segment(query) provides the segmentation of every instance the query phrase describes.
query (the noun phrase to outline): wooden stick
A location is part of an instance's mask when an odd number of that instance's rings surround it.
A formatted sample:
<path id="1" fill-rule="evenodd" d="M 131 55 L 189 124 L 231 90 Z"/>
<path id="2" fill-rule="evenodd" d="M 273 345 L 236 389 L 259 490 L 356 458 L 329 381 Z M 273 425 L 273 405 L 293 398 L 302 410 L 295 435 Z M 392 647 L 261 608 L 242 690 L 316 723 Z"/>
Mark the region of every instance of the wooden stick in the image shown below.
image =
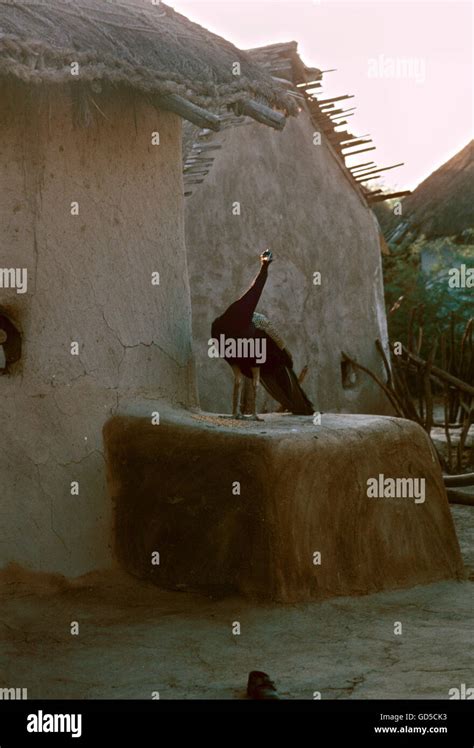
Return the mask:
<path id="1" fill-rule="evenodd" d="M 380 174 L 377 174 L 364 178 L 354 180 L 358 183 L 362 184 L 364 182 L 369 181 L 380 178 Z"/>
<path id="2" fill-rule="evenodd" d="M 185 119 L 202 128 L 207 128 L 216 131 L 220 131 L 221 122 L 218 116 L 198 106 L 176 94 L 171 94 L 164 96 L 154 96 L 153 101 L 159 107 L 173 112 Z"/>
<path id="3" fill-rule="evenodd" d="M 437 347 L 437 339 L 435 342 L 430 352 L 426 368 L 424 372 L 423 379 L 425 395 L 426 413 L 425 430 L 430 436 L 433 425 L 433 401 L 430 375 Z"/>
<path id="4" fill-rule="evenodd" d="M 443 370 L 433 365 L 431 368 L 432 373 L 440 379 L 453 385 L 462 391 L 474 397 L 474 387 Z M 403 353 L 412 361 L 420 367 L 427 367 L 427 362 L 417 355 L 411 352 L 402 344 Z"/>
<path id="5" fill-rule="evenodd" d="M 342 150 L 359 145 L 366 144 L 373 142 L 371 139 L 366 140 L 358 138 L 350 141 L 344 141 L 348 143 L 346 144 L 348 145 L 342 145 Z"/>
<path id="6" fill-rule="evenodd" d="M 381 172 L 393 169 L 398 167 L 404 165 L 404 161 L 403 163 L 396 164 L 388 167 L 384 167 L 380 168 L 378 167 L 375 169 L 365 171 L 363 176 L 364 176 L 368 175 L 376 171 Z M 363 175 L 359 175 L 357 176 L 361 176 Z"/>
<path id="7" fill-rule="evenodd" d="M 447 457 L 447 464 L 448 470 L 451 470 L 452 464 L 452 455 L 451 436 L 449 428 L 449 388 L 448 384 L 444 383 L 444 392 L 443 403 L 445 419 L 445 423 L 444 426 L 446 439 Z"/>
<path id="8" fill-rule="evenodd" d="M 444 475 L 443 480 L 446 487 L 459 487 L 474 486 L 474 472 L 469 473 L 456 475 Z"/>
<path id="9" fill-rule="evenodd" d="M 393 389 L 392 382 L 392 374 L 391 369 L 381 342 L 380 339 L 377 338 L 375 342 L 376 347 L 382 358 L 384 365 L 387 378 L 387 383 L 386 383 L 389 388 Z"/>
<path id="10" fill-rule="evenodd" d="M 413 339 L 414 341 L 413 333 L 413 329 L 416 316 L 418 307 L 413 307 L 410 313 L 409 319 L 408 330 L 408 338 L 407 336 L 408 344 L 408 350 L 411 351 L 413 350 Z"/>
<path id="11" fill-rule="evenodd" d="M 408 190 L 399 192 L 380 195 L 377 195 L 373 198 L 371 200 L 369 196 L 370 203 L 371 202 L 378 202 L 398 197 L 406 196 L 411 194 L 411 190 Z"/>
<path id="12" fill-rule="evenodd" d="M 335 114 L 336 116 L 336 112 L 341 112 L 341 114 L 348 114 L 349 112 L 353 112 L 358 108 L 356 107 L 352 107 L 347 109 L 329 110 L 328 115 L 332 118 Z"/>
<path id="13" fill-rule="evenodd" d="M 416 353 L 419 355 L 421 350 L 423 339 L 423 332 L 424 310 L 425 308 L 423 304 L 420 304 L 418 310 L 419 317 L 418 322 L 418 336 L 416 349 Z M 437 342 L 436 345 L 437 347 Z"/>
<path id="14" fill-rule="evenodd" d="M 221 144 L 204 143 L 200 143 L 198 144 L 193 144 L 192 148 L 196 150 L 198 153 L 202 151 L 206 151 L 219 149 L 223 148 Z"/>
<path id="15" fill-rule="evenodd" d="M 350 357 L 341 350 L 341 355 L 350 363 L 354 366 L 365 372 L 369 376 L 377 382 L 377 383 L 385 393 L 388 398 L 399 416 L 403 418 L 404 414 L 392 392 L 371 370 L 365 367 Z"/>
<path id="16" fill-rule="evenodd" d="M 348 153 L 344 153 L 344 157 L 348 157 L 354 155 L 355 155 L 373 150 L 377 149 L 376 148 L 376 146 L 374 146 L 367 148 L 358 150 Z"/>
<path id="17" fill-rule="evenodd" d="M 247 100 L 241 103 L 241 109 L 242 113 L 253 118 L 257 121 L 278 130 L 282 130 L 284 128 L 286 121 L 286 117 L 280 112 L 278 112 L 254 100 Z"/>
<path id="18" fill-rule="evenodd" d="M 321 85 L 321 82 L 322 78 L 319 78 L 312 81 L 297 84 L 296 88 L 301 89 L 305 90 L 312 87 Z"/>
<path id="19" fill-rule="evenodd" d="M 188 176 L 189 175 L 199 175 L 206 176 L 209 172 L 209 170 L 195 169 L 194 169 L 189 168 L 184 171 L 184 177 Z"/>
<path id="20" fill-rule="evenodd" d="M 460 372 L 465 379 L 469 374 L 469 363 L 467 353 L 468 348 L 469 350 L 469 354 L 472 355 L 472 334 L 474 319 L 470 318 L 467 323 L 461 340 L 460 353 Z"/>
<path id="21" fill-rule="evenodd" d="M 342 114 L 343 113 L 343 109 L 336 109 L 332 107 L 332 104 L 331 107 L 325 108 L 320 110 L 322 114 L 326 115 L 329 117 L 332 115 Z"/>
<path id="22" fill-rule="evenodd" d="M 351 137 L 357 137 L 363 139 L 371 138 L 371 134 L 370 133 L 366 133 L 368 134 L 360 135 L 356 136 L 351 134 Z"/>
<path id="23" fill-rule="evenodd" d="M 350 167 L 349 168 L 353 173 L 357 170 L 363 169 L 368 166 L 374 164 L 374 162 L 367 162 L 365 163 Z"/>
<path id="24" fill-rule="evenodd" d="M 474 506 L 474 497 L 461 491 L 453 489 L 448 489 L 447 494 L 449 503 L 454 504 L 459 504 L 463 505 Z"/>
<path id="25" fill-rule="evenodd" d="M 472 421 L 471 415 L 469 412 L 464 415 L 463 426 L 461 432 L 457 449 L 457 459 L 458 469 L 461 470 L 462 468 L 462 459 L 464 448 L 465 443 L 469 432 Z"/>
<path id="26" fill-rule="evenodd" d="M 354 112 L 349 110 L 340 110 L 340 113 L 336 112 L 337 111 L 331 112 L 329 112 L 327 116 L 328 116 L 330 121 L 333 122 L 337 119 L 341 118 L 342 117 L 349 117 L 354 115 Z"/>
<path id="27" fill-rule="evenodd" d="M 335 97 L 324 100 L 318 100 L 318 104 L 321 105 L 332 103 L 338 101 L 347 99 L 352 98 L 354 98 L 354 95 L 344 95 L 336 97 Z"/>
<path id="28" fill-rule="evenodd" d="M 335 108 L 332 104 L 320 109 L 320 111 L 330 117 L 334 116 L 339 113 L 343 114 L 346 113 L 351 112 L 356 110 L 356 107 L 352 107 L 344 110 L 343 108 Z"/>
<path id="29" fill-rule="evenodd" d="M 393 370 L 394 379 L 398 388 L 406 399 L 403 401 L 404 411 L 409 418 L 417 423 L 423 428 L 423 424 L 420 418 L 417 410 L 412 398 L 407 382 L 406 371 L 397 363 Z"/>

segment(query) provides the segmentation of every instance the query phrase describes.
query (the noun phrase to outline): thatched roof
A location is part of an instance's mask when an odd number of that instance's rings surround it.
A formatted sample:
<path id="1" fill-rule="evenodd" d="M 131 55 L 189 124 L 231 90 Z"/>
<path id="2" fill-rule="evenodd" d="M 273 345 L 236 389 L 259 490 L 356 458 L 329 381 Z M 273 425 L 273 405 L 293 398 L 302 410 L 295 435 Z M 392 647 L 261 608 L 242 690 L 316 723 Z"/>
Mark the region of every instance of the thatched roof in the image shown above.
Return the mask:
<path id="1" fill-rule="evenodd" d="M 275 77 L 286 80 L 295 85 L 308 82 L 322 79 L 322 72 L 319 68 L 309 67 L 305 65 L 298 53 L 298 43 L 294 41 L 272 44 L 246 50 L 253 60 L 257 61 Z"/>
<path id="2" fill-rule="evenodd" d="M 253 99 L 291 114 L 297 113 L 294 101 L 277 82 L 246 54 L 227 41 L 201 27 L 162 3 L 152 4 L 151 0 L 39 0 L 0 0 L 0 79 L 15 79 L 28 84 L 50 83 L 99 82 L 135 89 L 148 95 L 177 95 L 201 107 L 214 109 L 235 104 L 244 100 Z M 81 74 L 75 78 L 71 74 L 71 62 L 79 62 Z M 233 75 L 233 65 L 240 62 L 241 75 Z"/>
<path id="3" fill-rule="evenodd" d="M 413 239 L 422 234 L 428 239 L 459 235 L 465 230 L 474 228 L 474 141 L 472 141 L 419 184 L 412 194 L 403 200 L 403 219 L 393 215 L 392 211 L 378 211 L 380 223 L 388 240 L 400 243 L 409 231 Z"/>
<path id="4" fill-rule="evenodd" d="M 347 114 L 340 102 L 352 97 L 344 94 L 333 98 L 319 97 L 325 83 L 324 74 L 332 71 L 306 65 L 299 54 L 297 41 L 272 44 L 246 50 L 253 60 L 257 62 L 272 75 L 273 79 L 287 86 L 288 95 L 294 98 L 301 109 L 306 111 L 314 126 L 315 132 L 322 133 L 331 152 L 337 160 L 352 187 L 363 201 L 364 205 L 368 205 L 367 199 L 370 192 L 358 181 L 345 161 L 349 156 L 347 149 L 360 145 L 364 146 L 370 142 L 366 137 L 361 138 L 347 131 L 339 131 L 339 127 L 347 122 L 345 118 Z"/>
<path id="5" fill-rule="evenodd" d="M 428 238 L 455 235 L 467 228 L 474 228 L 474 141 L 470 141 L 465 147 L 418 185 L 412 194 L 403 201 L 403 215 Z"/>

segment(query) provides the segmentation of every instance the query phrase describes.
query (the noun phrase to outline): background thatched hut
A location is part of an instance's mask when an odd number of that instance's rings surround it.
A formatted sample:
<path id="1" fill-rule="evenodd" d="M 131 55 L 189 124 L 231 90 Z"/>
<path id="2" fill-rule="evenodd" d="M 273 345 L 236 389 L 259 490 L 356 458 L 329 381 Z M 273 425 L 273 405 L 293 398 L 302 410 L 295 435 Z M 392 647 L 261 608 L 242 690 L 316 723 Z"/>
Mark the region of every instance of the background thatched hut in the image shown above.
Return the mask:
<path id="1" fill-rule="evenodd" d="M 258 253 L 269 245 L 276 256 L 258 309 L 270 317 L 293 354 L 297 373 L 308 367 L 304 385 L 317 410 L 354 413 L 387 413 L 387 399 L 375 381 L 353 369 L 343 360 L 343 352 L 383 377 L 383 363 L 374 343 L 378 338 L 387 349 L 387 338 L 381 258 L 381 233 L 365 192 L 344 163 L 338 143 L 350 135 L 334 131 L 335 124 L 302 92 L 321 85 L 322 71 L 304 66 L 294 42 L 251 50 L 252 57 L 279 81 L 286 81 L 287 90 L 301 110 L 298 117 L 289 119 L 283 133 L 260 127 L 246 117 L 237 117 L 217 135 L 206 129 L 185 138 L 189 155 L 203 148 L 208 155 L 207 174 L 197 179 L 185 162 L 186 210 L 186 239 L 192 296 L 193 330 L 201 404 L 204 409 L 228 412 L 233 382 L 224 362 L 207 357 L 210 322 L 246 289 L 258 267 Z M 263 395 L 261 405 L 273 410 L 276 405 Z M 232 208 L 237 201 L 240 205 L 240 216 Z M 202 267 L 212 267 L 212 272 L 202 272 Z"/>
<path id="2" fill-rule="evenodd" d="M 164 403 L 194 403 L 190 303 L 185 251 L 180 114 L 218 129 L 216 111 L 236 104 L 279 127 L 295 107 L 291 99 L 244 53 L 161 4 L 47 0 L 0 3 L 0 161 L 1 167 L 0 216 L 3 270 L 27 269 L 27 290 L 20 294 L 7 272 L 0 293 L 0 320 L 7 335 L 0 387 L 2 399 L 2 447 L 0 454 L 2 528 L 0 564 L 14 561 L 36 568 L 76 575 L 111 563 L 111 508 L 105 497 L 105 475 L 101 431 L 104 421 L 124 402 L 142 400 L 151 416 Z M 233 75 L 233 63 L 240 62 L 240 75 Z"/>

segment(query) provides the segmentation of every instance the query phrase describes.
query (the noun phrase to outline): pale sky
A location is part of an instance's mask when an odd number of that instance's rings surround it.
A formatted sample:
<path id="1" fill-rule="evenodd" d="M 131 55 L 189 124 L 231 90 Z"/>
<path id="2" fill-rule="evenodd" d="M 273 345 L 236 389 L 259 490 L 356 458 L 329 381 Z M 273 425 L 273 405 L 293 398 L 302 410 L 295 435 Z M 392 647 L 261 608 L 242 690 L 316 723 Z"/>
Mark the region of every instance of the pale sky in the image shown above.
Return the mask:
<path id="1" fill-rule="evenodd" d="M 473 5 L 470 1 L 394 0 L 361 1 L 351 0 L 168 0 L 168 4 L 191 19 L 232 42 L 242 49 L 290 40 L 297 40 L 300 55 L 306 64 L 324 69 L 337 68 L 337 72 L 328 73 L 324 78 L 324 97 L 355 93 L 355 99 L 347 100 L 347 107 L 358 106 L 345 127 L 356 136 L 370 134 L 378 149 L 354 158 L 351 163 L 374 160 L 379 167 L 405 162 L 404 166 L 387 172 L 383 186 L 410 190 L 463 147 L 473 136 Z"/>

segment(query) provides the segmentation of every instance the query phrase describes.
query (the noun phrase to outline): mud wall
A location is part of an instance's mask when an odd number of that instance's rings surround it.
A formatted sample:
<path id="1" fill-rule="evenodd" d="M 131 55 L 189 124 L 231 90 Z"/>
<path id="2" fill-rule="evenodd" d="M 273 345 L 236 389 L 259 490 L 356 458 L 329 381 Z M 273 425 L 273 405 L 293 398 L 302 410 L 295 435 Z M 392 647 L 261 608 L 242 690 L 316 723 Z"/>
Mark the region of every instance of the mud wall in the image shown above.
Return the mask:
<path id="1" fill-rule="evenodd" d="M 382 375 L 382 364 L 373 342 L 379 337 L 385 344 L 387 338 L 378 229 L 373 214 L 353 187 L 323 137 L 320 146 L 313 142 L 314 127 L 305 111 L 296 118 L 290 118 L 281 133 L 253 122 L 209 136 L 209 142 L 222 145 L 221 149 L 206 152 L 216 158 L 202 184 L 194 186 L 192 195 L 186 198 L 186 239 L 192 299 L 194 341 L 197 364 L 200 400 L 204 409 L 217 412 L 230 412 L 232 375 L 228 365 L 207 355 L 212 320 L 247 288 L 259 267 L 258 254 L 269 246 L 275 257 L 258 309 L 270 317 L 293 354 L 298 374 L 306 364 L 309 368 L 304 385 L 317 410 L 341 412 L 390 413 L 385 396 L 366 375 L 356 374 L 356 382 L 342 381 L 341 350 Z M 314 273 L 320 272 L 322 284 L 314 285 Z M 273 401 L 267 396 L 266 403 L 271 409 Z"/>
<path id="2" fill-rule="evenodd" d="M 10 90 L 0 117 L 0 162 L 1 166 L 0 219 L 2 239 L 1 268 L 28 268 L 27 293 L 0 287 L 0 306 L 22 333 L 22 357 L 0 379 L 2 433 L 0 454 L 1 500 L 0 566 L 13 560 L 32 568 L 74 575 L 111 564 L 112 509 L 107 498 L 101 430 L 104 422 L 124 401 L 149 401 L 150 414 L 163 403 L 186 405 L 193 402 L 190 305 L 185 252 L 181 164 L 181 120 L 174 114 L 158 111 L 136 100 L 97 94 L 81 125 L 78 109 L 67 91 L 39 92 L 16 97 Z M 152 132 L 159 132 L 159 145 L 152 145 Z"/>

